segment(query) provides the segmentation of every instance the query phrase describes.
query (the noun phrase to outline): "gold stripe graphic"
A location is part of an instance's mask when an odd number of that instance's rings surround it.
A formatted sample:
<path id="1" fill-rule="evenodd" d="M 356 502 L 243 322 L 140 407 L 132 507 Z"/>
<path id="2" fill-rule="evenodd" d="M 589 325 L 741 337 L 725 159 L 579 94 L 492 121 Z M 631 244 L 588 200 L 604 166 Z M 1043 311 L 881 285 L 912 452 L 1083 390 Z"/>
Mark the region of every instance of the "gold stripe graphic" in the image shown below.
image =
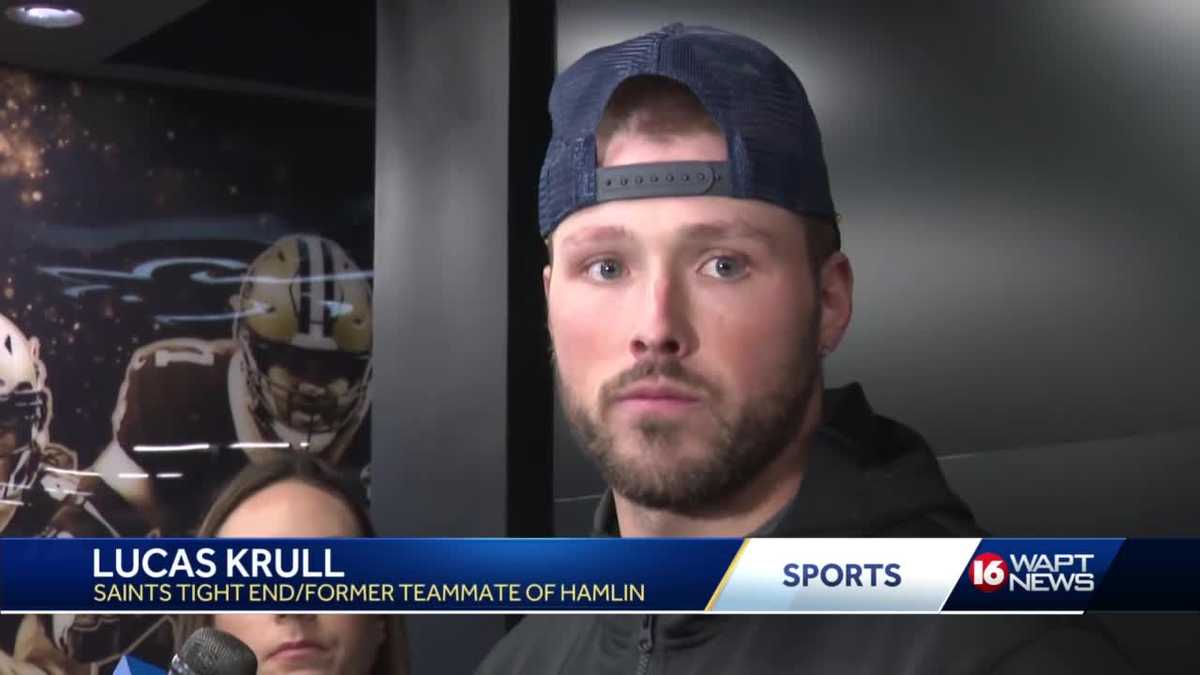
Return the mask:
<path id="1" fill-rule="evenodd" d="M 749 540 L 744 538 L 737 552 L 728 567 L 721 581 L 711 597 L 705 609 L 706 612 L 712 611 L 719 597 L 728 583 L 737 564 L 747 547 Z"/>

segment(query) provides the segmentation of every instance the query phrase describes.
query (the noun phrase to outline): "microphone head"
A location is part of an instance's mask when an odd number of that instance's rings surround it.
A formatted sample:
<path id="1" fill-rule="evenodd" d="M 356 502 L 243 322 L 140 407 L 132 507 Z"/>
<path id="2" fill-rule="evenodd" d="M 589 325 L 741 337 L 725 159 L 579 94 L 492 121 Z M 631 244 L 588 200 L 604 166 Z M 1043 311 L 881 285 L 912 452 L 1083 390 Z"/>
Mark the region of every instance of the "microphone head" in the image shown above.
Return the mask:
<path id="1" fill-rule="evenodd" d="M 239 639 L 225 632 L 208 627 L 203 627 L 194 632 L 185 642 L 175 658 L 187 669 L 182 671 L 191 675 L 255 675 L 257 671 L 257 658 L 251 649 Z M 176 672 L 173 664 L 172 672 Z"/>

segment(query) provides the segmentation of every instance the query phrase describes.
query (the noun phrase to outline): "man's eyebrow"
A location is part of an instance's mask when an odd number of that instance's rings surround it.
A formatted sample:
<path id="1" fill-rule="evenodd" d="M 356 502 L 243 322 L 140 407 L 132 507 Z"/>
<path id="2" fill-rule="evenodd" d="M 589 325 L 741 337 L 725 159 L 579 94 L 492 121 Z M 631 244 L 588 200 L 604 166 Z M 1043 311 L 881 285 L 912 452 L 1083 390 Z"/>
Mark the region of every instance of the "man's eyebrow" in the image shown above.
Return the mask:
<path id="1" fill-rule="evenodd" d="M 628 239 L 632 237 L 628 229 L 620 225 L 593 225 L 575 232 L 563 238 L 561 243 L 564 247 L 595 242 L 599 242 Z"/>
<path id="2" fill-rule="evenodd" d="M 684 226 L 684 237 L 690 240 L 739 239 L 753 239 L 770 246 L 775 244 L 775 239 L 768 233 L 743 221 L 737 220 L 729 221 L 721 220 L 709 221 L 692 223 Z"/>

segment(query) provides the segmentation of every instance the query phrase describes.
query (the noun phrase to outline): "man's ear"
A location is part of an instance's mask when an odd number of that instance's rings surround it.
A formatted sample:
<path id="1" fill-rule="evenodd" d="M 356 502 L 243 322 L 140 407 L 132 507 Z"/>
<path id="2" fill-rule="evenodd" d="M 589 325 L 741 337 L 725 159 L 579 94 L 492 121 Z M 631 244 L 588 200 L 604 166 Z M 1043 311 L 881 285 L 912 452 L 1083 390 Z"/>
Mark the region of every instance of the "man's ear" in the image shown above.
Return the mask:
<path id="1" fill-rule="evenodd" d="M 551 235 L 547 235 L 543 240 L 546 247 L 547 263 L 543 270 L 543 283 L 544 295 L 548 301 L 549 288 L 552 270 L 553 258 L 553 245 L 552 240 L 553 232 Z"/>
<path id="2" fill-rule="evenodd" d="M 840 343 L 851 320 L 853 307 L 853 274 L 849 259 L 840 251 L 835 251 L 823 262 L 820 273 L 820 283 L 818 300 L 820 305 L 820 317 L 818 351 L 823 356 L 832 353 Z"/>

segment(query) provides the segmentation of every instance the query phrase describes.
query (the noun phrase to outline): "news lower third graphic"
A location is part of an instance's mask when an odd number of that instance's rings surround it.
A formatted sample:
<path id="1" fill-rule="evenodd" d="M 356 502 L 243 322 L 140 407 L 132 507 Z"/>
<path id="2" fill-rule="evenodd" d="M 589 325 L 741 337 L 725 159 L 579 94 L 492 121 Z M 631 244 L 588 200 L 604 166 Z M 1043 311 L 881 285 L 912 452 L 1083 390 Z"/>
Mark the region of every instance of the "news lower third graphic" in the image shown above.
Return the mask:
<path id="1" fill-rule="evenodd" d="M 1200 612 L 1200 586 L 1192 582 L 1200 563 L 1200 539 L 340 539 L 11 539 L 0 540 L 0 612 L 109 614 L 271 612 L 386 613 L 990 613 Z"/>

